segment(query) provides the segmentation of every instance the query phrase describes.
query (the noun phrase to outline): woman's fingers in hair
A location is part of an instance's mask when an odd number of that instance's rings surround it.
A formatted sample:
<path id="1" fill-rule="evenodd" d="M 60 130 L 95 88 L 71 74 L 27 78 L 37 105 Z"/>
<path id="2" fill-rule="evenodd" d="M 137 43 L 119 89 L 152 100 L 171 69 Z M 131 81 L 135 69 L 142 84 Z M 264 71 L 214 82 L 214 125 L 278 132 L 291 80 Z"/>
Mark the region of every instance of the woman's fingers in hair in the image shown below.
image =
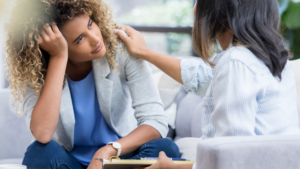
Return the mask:
<path id="1" fill-rule="evenodd" d="M 60 35 L 61 33 L 55 22 L 50 23 L 52 24 L 46 23 L 44 26 L 44 31 L 49 37 L 53 37 L 55 35 Z"/>
<path id="2" fill-rule="evenodd" d="M 61 34 L 61 33 L 57 26 L 55 22 L 52 22 L 51 24 L 53 32 L 56 34 Z"/>
<path id="3" fill-rule="evenodd" d="M 50 24 L 44 24 L 44 29 L 41 30 L 39 40 L 39 46 L 44 50 L 49 53 L 50 56 L 54 56 L 65 57 L 69 56 L 67 54 L 68 45 L 66 40 L 58 29 L 56 25 L 48 23 Z"/>
<path id="4" fill-rule="evenodd" d="M 58 28 L 56 24 L 55 23 L 55 22 L 50 23 L 52 24 L 47 23 L 44 25 L 44 29 L 41 31 L 40 36 L 41 40 L 40 38 L 39 41 L 45 41 L 43 42 L 47 41 L 45 42 L 52 40 L 50 39 L 54 39 L 58 36 L 55 35 L 59 35 L 60 37 L 61 33 Z"/>
<path id="5" fill-rule="evenodd" d="M 49 23 L 47 23 L 44 25 L 44 29 L 48 36 L 50 36 L 50 37 L 54 35 L 52 28 L 51 28 Z"/>
<path id="6" fill-rule="evenodd" d="M 41 37 L 43 41 L 48 41 L 49 40 L 49 36 L 48 35 L 45 31 L 46 30 L 42 30 L 40 36 Z"/>
<path id="7" fill-rule="evenodd" d="M 40 34 L 38 37 L 38 43 L 41 44 L 43 43 L 43 40 Z"/>

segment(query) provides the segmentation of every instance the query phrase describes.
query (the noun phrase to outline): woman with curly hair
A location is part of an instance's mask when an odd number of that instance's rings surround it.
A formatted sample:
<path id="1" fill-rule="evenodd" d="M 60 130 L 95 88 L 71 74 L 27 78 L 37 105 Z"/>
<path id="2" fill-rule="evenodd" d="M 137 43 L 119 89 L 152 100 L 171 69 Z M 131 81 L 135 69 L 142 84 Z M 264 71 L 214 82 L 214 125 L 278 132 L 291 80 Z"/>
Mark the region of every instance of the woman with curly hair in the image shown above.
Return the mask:
<path id="1" fill-rule="evenodd" d="M 26 122 L 36 141 L 29 146 L 22 163 L 29 168 L 101 168 L 102 164 L 99 159 L 108 159 L 112 156 L 119 156 L 123 159 L 137 159 L 141 157 L 158 156 L 159 151 L 165 151 L 169 157 L 179 157 L 179 150 L 175 143 L 167 139 L 162 139 L 167 135 L 168 127 L 166 116 L 156 87 L 151 77 L 151 70 L 146 62 L 130 55 L 113 32 L 117 27 L 111 17 L 111 11 L 107 2 L 103 0 L 33 0 L 29 2 L 25 0 L 18 0 L 12 14 L 11 22 L 8 29 L 7 52 L 8 77 L 17 108 L 23 103 L 21 109 L 25 116 Z"/>

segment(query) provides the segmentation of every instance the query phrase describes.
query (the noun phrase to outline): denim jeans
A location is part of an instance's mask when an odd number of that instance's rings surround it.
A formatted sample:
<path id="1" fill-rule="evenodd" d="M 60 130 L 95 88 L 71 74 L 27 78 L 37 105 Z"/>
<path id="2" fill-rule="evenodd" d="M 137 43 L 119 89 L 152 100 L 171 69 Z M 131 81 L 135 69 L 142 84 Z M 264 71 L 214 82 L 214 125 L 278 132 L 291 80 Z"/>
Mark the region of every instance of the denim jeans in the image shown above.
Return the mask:
<path id="1" fill-rule="evenodd" d="M 53 169 L 51 168 L 60 169 L 82 169 L 87 167 L 81 164 L 71 155 L 65 150 L 56 142 L 53 140 L 47 144 L 43 144 L 36 141 L 29 146 L 23 160 L 23 165 L 27 165 L 27 169 Z M 147 143 L 143 145 L 132 153 L 127 154 L 120 157 L 122 159 L 139 159 L 142 157 L 157 157 L 160 151 L 164 151 L 168 157 L 178 158 L 180 155 L 179 150 L 176 144 L 172 141 L 168 139 L 163 138 L 157 139 Z"/>

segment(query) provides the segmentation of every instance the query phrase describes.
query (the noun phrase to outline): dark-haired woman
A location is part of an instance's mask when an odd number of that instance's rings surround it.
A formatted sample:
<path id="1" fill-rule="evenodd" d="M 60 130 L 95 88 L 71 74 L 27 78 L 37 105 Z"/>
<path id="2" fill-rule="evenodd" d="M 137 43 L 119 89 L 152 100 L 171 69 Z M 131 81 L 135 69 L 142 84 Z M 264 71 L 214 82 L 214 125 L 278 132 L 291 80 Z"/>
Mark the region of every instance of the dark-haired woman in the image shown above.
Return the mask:
<path id="1" fill-rule="evenodd" d="M 176 80 L 182 83 L 187 91 L 194 92 L 200 95 L 206 93 L 202 103 L 202 127 L 203 139 L 226 136 L 284 135 L 299 134 L 296 90 L 294 76 L 291 65 L 288 60 L 290 53 L 284 48 L 283 39 L 279 32 L 280 19 L 276 0 L 207 0 L 198 0 L 194 8 L 195 23 L 193 30 L 193 42 L 196 53 L 201 57 L 203 61 L 189 60 L 178 60 L 155 52 L 148 49 L 142 36 L 136 31 L 129 27 L 125 26 L 126 31 L 130 37 L 123 36 L 118 29 L 114 31 L 122 38 L 133 55 L 151 62 Z M 186 165 L 175 166 L 162 152 L 159 162 L 149 168 L 192 168 L 192 165 Z M 213 60 L 208 59 L 212 53 L 212 46 L 218 41 L 224 51 Z"/>

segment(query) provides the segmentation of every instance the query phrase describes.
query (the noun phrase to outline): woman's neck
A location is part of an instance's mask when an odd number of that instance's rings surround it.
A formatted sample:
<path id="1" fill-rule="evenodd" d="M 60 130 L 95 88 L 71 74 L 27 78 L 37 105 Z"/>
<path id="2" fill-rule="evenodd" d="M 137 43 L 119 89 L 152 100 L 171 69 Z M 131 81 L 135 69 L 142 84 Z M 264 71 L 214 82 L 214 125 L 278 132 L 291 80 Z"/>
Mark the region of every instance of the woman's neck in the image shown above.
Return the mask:
<path id="1" fill-rule="evenodd" d="M 79 81 L 85 78 L 92 70 L 92 61 L 84 62 L 79 63 L 77 62 L 68 61 L 66 72 L 69 78 L 74 81 Z"/>
<path id="2" fill-rule="evenodd" d="M 227 31 L 221 34 L 217 37 L 217 41 L 218 40 L 221 47 L 222 47 L 223 51 L 227 49 L 230 45 L 233 37 L 233 33 L 231 31 L 227 30 Z"/>

